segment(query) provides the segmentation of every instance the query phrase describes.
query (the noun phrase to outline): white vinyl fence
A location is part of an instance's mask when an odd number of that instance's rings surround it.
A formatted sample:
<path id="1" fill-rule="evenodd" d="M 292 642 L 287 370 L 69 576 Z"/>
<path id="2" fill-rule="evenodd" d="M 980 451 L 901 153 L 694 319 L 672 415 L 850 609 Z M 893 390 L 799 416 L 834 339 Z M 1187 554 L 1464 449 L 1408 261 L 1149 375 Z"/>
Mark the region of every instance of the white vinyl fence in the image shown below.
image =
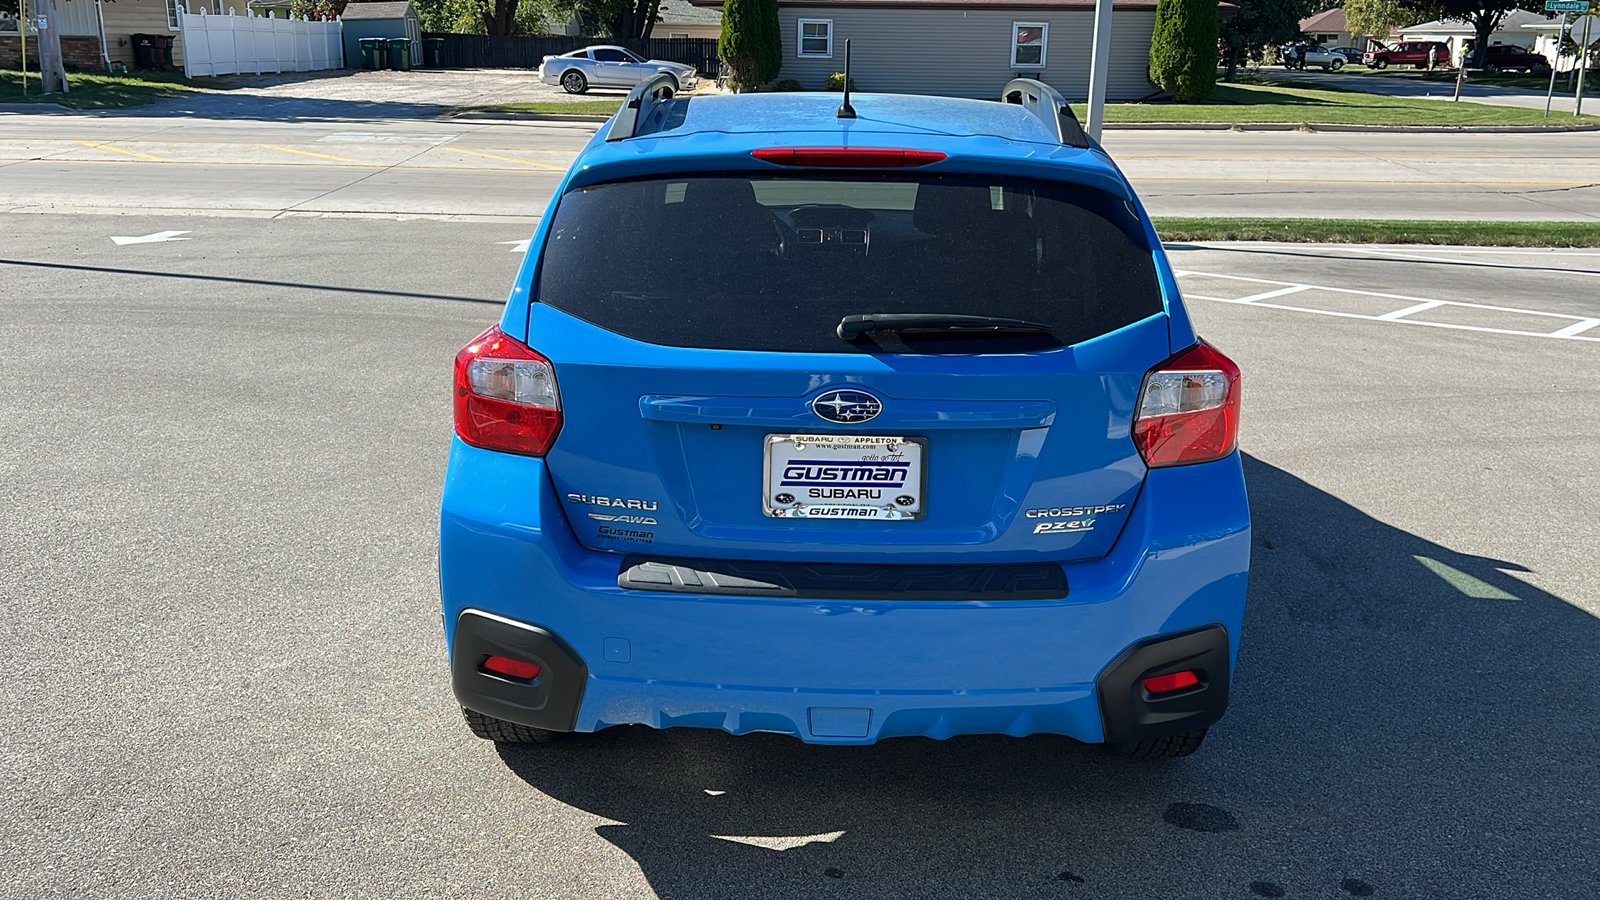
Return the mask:
<path id="1" fill-rule="evenodd" d="M 230 74 L 258 74 L 308 71 L 343 67 L 344 62 L 339 21 L 318 21 L 250 15 L 242 16 L 183 12 L 181 16 L 182 46 L 185 75 L 190 77 Z"/>

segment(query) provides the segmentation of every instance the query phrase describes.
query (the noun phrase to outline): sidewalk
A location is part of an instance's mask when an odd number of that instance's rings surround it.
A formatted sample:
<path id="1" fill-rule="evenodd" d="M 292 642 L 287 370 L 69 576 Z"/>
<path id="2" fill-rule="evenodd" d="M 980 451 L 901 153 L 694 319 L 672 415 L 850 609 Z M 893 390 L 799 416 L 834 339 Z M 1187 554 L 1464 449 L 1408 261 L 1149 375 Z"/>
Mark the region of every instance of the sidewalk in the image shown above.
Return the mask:
<path id="1" fill-rule="evenodd" d="M 1455 82 L 1427 81 L 1400 73 L 1377 75 L 1323 72 L 1319 70 L 1295 71 L 1280 67 L 1262 69 L 1262 76 L 1310 87 L 1335 88 L 1385 96 L 1448 100 L 1454 99 Z M 1462 89 L 1462 100 L 1492 105 L 1544 110 L 1546 92 L 1518 88 L 1475 84 L 1469 79 Z M 1574 110 L 1574 98 L 1571 91 L 1564 91 L 1565 75 L 1557 77 L 1557 90 L 1551 105 L 1552 119 L 1559 111 L 1571 116 Z M 1586 93 L 1585 108 L 1589 114 L 1600 114 L 1600 98 Z"/>

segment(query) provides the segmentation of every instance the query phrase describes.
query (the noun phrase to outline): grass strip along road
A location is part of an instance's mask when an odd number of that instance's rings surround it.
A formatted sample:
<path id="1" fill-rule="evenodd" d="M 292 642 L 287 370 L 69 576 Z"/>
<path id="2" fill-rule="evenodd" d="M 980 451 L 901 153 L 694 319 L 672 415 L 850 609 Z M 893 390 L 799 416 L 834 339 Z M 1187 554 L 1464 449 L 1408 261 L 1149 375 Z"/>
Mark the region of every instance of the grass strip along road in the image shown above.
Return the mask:
<path id="1" fill-rule="evenodd" d="M 190 79 L 177 72 L 144 72 L 123 75 L 67 73 L 68 93 L 42 95 L 39 73 L 33 71 L 27 72 L 26 83 L 27 93 L 23 94 L 23 73 L 18 70 L 0 70 L 0 103 L 47 103 L 80 109 L 104 109 L 138 107 L 192 87 L 202 87 L 225 90 L 230 86 L 226 82 L 211 78 Z"/>
<path id="2" fill-rule="evenodd" d="M 1365 219 L 1157 217 L 1153 222 L 1163 241 L 1270 241 L 1307 243 L 1422 244 L 1553 248 L 1600 246 L 1600 222 L 1371 220 Z"/>

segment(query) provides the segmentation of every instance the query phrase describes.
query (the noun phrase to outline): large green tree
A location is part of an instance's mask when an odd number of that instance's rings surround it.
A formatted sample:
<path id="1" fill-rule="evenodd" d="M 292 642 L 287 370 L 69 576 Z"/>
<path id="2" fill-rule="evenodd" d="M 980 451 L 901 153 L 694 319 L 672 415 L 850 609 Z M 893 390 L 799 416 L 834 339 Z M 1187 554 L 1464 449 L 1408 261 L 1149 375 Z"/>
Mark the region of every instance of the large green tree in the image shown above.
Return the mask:
<path id="1" fill-rule="evenodd" d="M 1481 66 L 1490 43 L 1490 35 L 1498 29 L 1508 14 L 1517 9 L 1543 11 L 1543 0 L 1425 0 L 1413 3 L 1408 1 L 1407 5 L 1423 19 L 1433 16 L 1463 22 L 1474 27 L 1475 35 L 1473 66 Z"/>
<path id="2" fill-rule="evenodd" d="M 1377 38 L 1385 41 L 1391 28 L 1415 23 L 1434 16 L 1420 15 L 1416 5 L 1408 5 L 1400 0 L 1345 0 L 1343 7 L 1346 19 L 1346 27 L 1351 34 Z"/>
<path id="3" fill-rule="evenodd" d="M 726 0 L 723 11 L 722 30 L 718 46 L 719 56 L 729 67 L 736 90 L 743 91 L 753 90 L 775 78 L 780 73 L 782 62 L 782 46 L 778 23 L 777 0 Z"/>
<path id="4" fill-rule="evenodd" d="M 1278 46 L 1292 41 L 1300 37 L 1299 21 L 1312 12 L 1310 7 L 1316 0 L 1237 0 L 1238 11 L 1219 25 L 1227 80 L 1234 80 L 1239 65 L 1251 59 L 1258 59 L 1266 46 Z"/>
<path id="5" fill-rule="evenodd" d="M 1216 76 L 1219 30 L 1217 0 L 1158 0 L 1149 64 L 1149 77 L 1152 82 L 1170 93 L 1181 103 L 1205 99 L 1213 90 Z"/>

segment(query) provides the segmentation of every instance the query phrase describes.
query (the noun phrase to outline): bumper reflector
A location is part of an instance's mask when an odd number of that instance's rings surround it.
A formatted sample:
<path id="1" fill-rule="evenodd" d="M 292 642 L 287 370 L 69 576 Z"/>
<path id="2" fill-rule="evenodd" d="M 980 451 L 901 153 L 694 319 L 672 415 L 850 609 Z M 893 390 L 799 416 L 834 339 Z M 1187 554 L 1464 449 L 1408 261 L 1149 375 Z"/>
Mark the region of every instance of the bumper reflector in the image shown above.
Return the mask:
<path id="1" fill-rule="evenodd" d="M 536 677 L 542 669 L 538 664 L 511 659 L 500 656 L 490 655 L 481 665 L 484 670 L 496 674 L 519 679 L 531 679 Z"/>
<path id="2" fill-rule="evenodd" d="M 1186 670 L 1180 672 L 1164 675 L 1149 677 L 1142 680 L 1143 687 L 1151 694 L 1167 693 L 1196 685 L 1200 682 L 1193 670 Z"/>

